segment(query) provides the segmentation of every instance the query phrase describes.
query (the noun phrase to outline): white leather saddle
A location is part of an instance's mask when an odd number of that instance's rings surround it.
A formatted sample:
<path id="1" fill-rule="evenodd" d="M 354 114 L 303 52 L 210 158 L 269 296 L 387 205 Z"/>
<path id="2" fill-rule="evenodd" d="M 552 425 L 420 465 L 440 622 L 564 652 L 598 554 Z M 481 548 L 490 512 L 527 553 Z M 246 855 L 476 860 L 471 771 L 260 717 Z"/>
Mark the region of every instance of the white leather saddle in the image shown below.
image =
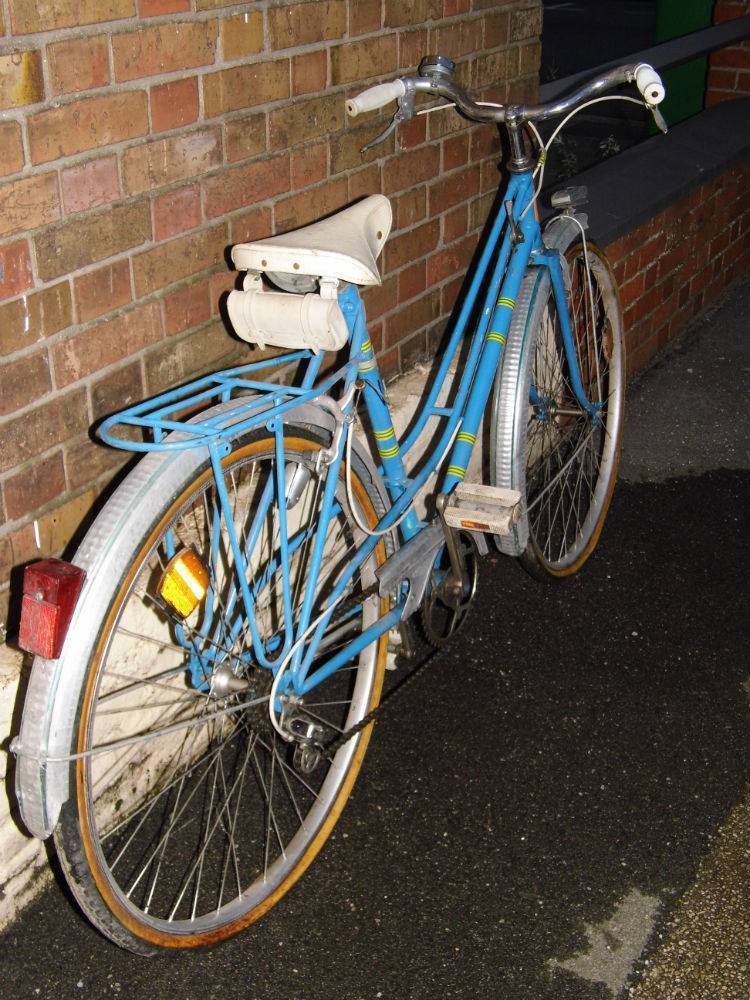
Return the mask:
<path id="1" fill-rule="evenodd" d="M 331 217 L 286 234 L 251 243 L 234 245 L 231 258 L 238 270 L 257 272 L 271 272 L 342 280 L 359 285 L 379 285 L 381 281 L 377 266 L 377 259 L 388 237 L 392 223 L 392 212 L 389 199 L 377 193 L 337 213 Z"/>

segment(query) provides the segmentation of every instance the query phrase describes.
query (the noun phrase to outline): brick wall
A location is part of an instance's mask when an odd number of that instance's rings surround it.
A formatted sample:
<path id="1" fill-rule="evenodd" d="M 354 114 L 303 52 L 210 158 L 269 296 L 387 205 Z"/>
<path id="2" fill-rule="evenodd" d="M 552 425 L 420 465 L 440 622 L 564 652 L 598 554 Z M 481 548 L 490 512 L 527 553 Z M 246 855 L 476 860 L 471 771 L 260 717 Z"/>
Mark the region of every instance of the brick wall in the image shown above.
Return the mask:
<path id="1" fill-rule="evenodd" d="M 0 489 L 0 623 L 6 623 L 11 569 L 41 554 L 60 553 L 122 460 L 120 455 L 90 443 L 89 428 L 101 416 L 204 370 L 257 356 L 227 334 L 220 317 L 219 298 L 235 281 L 224 259 L 230 244 L 294 228 L 372 192 L 390 195 L 395 213 L 394 233 L 385 252 L 383 287 L 366 294 L 373 333 L 388 372 L 427 350 L 426 334 L 450 311 L 458 275 L 471 254 L 496 182 L 497 144 L 491 128 L 469 128 L 452 113 L 418 118 L 401 131 L 398 155 L 393 138 L 363 159 L 358 151 L 386 119 L 347 126 L 344 95 L 414 67 L 423 54 L 442 50 L 458 59 L 461 82 L 502 100 L 528 98 L 535 91 L 539 56 L 540 0 L 326 0 L 232 4 L 217 0 L 58 0 L 56 4 L 9 0 L 0 4 Z"/>
<path id="2" fill-rule="evenodd" d="M 750 95 L 750 39 L 741 44 L 715 52 L 711 56 L 707 83 L 706 102 L 707 107 L 722 101 L 734 98 L 741 95 Z M 714 11 L 714 24 L 720 23 L 750 14 L 750 0 L 716 0 Z"/>
<path id="3" fill-rule="evenodd" d="M 606 248 L 608 258 L 613 264 L 622 303 L 629 373 L 641 368 L 699 313 L 716 300 L 728 285 L 750 268 L 750 161 L 746 160 L 697 188 L 688 195 Z"/>

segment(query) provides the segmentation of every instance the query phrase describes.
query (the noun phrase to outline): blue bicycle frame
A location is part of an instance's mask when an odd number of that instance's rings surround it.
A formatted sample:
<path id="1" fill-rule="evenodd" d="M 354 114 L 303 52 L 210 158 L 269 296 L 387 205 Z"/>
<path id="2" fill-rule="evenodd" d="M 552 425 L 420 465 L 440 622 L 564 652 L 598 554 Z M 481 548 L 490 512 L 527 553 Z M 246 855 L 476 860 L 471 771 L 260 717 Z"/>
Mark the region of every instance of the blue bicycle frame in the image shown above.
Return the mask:
<path id="1" fill-rule="evenodd" d="M 367 328 L 364 307 L 356 286 L 345 285 L 338 298 L 350 333 L 348 360 L 340 369 L 316 383 L 323 357 L 303 350 L 215 374 L 132 407 L 105 420 L 99 434 L 107 443 L 139 452 L 206 447 L 213 469 L 219 505 L 214 510 L 214 540 L 218 539 L 221 515 L 235 562 L 236 580 L 222 610 L 224 621 L 215 621 L 210 592 L 201 626 L 189 637 L 176 625 L 177 638 L 189 656 L 194 686 L 203 689 L 247 621 L 253 646 L 242 655 L 276 674 L 284 663 L 283 690 L 303 696 L 402 620 L 407 595 L 402 594 L 392 608 L 323 663 L 314 665 L 318 645 L 341 597 L 345 595 L 356 573 L 390 528 L 406 543 L 426 527 L 410 506 L 447 452 L 448 459 L 440 491 L 449 494 L 465 476 L 503 351 L 520 286 L 529 267 L 546 267 L 549 272 L 573 388 L 580 404 L 595 417 L 603 401 L 588 399 L 580 378 L 559 252 L 546 249 L 532 204 L 533 184 L 531 170 L 512 174 L 504 199 L 490 219 L 486 241 L 475 266 L 427 399 L 406 439 L 397 440 Z M 295 552 L 314 535 L 307 580 L 315 581 L 320 572 L 329 521 L 341 511 L 335 492 L 345 452 L 345 434 L 334 438 L 338 445 L 329 461 L 317 522 L 288 537 L 285 477 L 284 421 L 300 404 L 320 400 L 338 385 L 344 417 L 352 415 L 355 382 L 362 396 L 375 438 L 391 505 L 367 538 L 355 550 L 311 628 L 316 586 L 307 585 L 296 622 L 292 613 L 290 564 Z M 222 464 L 239 432 L 266 427 L 274 436 L 275 474 L 267 480 L 249 531 L 241 537 L 236 532 Z M 268 640 L 260 635 L 256 612 L 258 594 L 279 569 L 282 582 L 283 629 Z M 259 580 L 249 581 L 247 554 L 253 551 L 272 503 L 278 507 L 280 532 L 277 549 Z M 442 432 L 417 475 L 408 475 L 404 460 L 431 419 L 443 421 Z M 473 319 L 478 316 L 453 402 L 446 406 L 436 405 L 440 390 Z M 255 380 L 260 370 L 303 361 L 305 373 L 298 387 Z M 249 391 L 253 393 L 232 409 L 230 422 L 224 413 L 183 420 L 179 412 L 229 400 Z M 114 427 L 133 426 L 151 431 L 153 441 L 126 441 L 113 434 Z M 175 553 L 175 541 L 167 532 L 167 556 Z M 210 640 L 197 651 L 199 638 Z"/>

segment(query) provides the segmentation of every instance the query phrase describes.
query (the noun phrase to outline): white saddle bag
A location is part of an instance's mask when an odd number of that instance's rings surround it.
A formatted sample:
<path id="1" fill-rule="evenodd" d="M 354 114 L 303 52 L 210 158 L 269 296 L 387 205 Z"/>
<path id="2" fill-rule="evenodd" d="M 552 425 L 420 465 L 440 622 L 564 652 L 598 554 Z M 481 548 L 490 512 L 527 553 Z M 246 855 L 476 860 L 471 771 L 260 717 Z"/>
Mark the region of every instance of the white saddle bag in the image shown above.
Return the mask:
<path id="1" fill-rule="evenodd" d="M 336 295 L 337 282 L 321 282 L 322 293 L 296 294 L 264 290 L 259 276 L 247 274 L 244 283 L 244 290 L 230 292 L 227 303 L 230 320 L 238 336 L 263 348 L 269 345 L 289 349 L 310 349 L 314 352 L 339 350 L 347 341 L 349 332 Z"/>

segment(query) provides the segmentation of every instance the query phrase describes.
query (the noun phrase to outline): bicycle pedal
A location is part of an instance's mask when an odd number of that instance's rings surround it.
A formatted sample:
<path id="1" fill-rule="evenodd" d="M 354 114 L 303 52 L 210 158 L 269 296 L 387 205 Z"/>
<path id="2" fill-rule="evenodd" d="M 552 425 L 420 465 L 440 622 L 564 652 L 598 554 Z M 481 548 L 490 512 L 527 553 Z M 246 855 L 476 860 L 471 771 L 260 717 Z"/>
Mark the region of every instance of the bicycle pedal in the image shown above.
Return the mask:
<path id="1" fill-rule="evenodd" d="M 514 524 L 521 518 L 521 495 L 519 491 L 481 484 L 463 482 L 459 484 L 450 496 L 443 511 L 443 517 L 446 525 L 452 528 L 501 535 L 509 534 Z"/>

